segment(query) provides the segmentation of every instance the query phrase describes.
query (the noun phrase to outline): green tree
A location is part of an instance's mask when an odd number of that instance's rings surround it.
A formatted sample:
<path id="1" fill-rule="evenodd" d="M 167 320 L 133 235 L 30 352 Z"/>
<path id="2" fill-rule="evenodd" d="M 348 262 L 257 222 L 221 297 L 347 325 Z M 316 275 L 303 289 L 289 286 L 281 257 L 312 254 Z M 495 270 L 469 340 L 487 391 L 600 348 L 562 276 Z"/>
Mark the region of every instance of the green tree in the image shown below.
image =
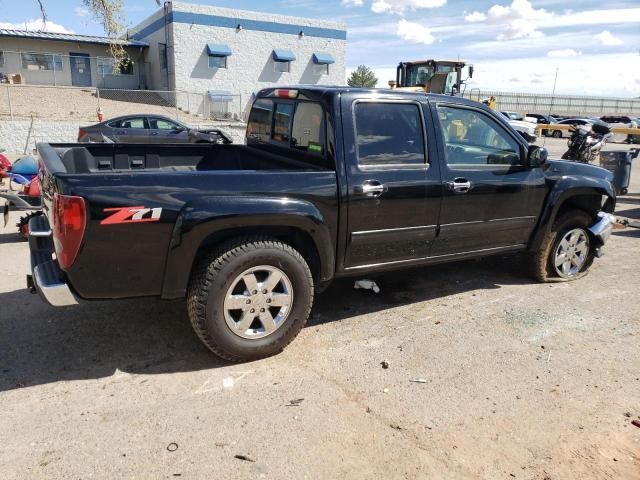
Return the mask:
<path id="1" fill-rule="evenodd" d="M 347 82 L 349 86 L 356 87 L 361 87 L 372 88 L 376 86 L 378 82 L 378 79 L 370 68 L 365 65 L 359 65 L 356 70 L 352 71 L 350 76 Z"/>

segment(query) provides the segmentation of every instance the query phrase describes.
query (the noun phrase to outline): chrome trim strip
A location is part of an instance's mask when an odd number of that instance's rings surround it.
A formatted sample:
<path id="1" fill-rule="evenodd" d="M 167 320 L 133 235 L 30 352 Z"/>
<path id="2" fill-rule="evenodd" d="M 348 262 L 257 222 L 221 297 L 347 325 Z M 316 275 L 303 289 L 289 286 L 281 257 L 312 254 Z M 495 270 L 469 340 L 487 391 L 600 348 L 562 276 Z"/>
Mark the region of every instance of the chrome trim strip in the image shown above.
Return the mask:
<path id="1" fill-rule="evenodd" d="M 444 224 L 439 225 L 442 227 L 455 226 L 462 225 L 485 224 L 513 221 L 528 220 L 533 222 L 538 218 L 534 216 L 523 216 L 521 217 L 512 217 L 493 219 L 476 221 L 468 222 L 459 222 Z"/>
<path id="2" fill-rule="evenodd" d="M 484 253 L 516 250 L 527 247 L 525 244 L 514 245 L 499 247 L 495 247 L 484 249 L 469 251 L 440 255 L 412 259 L 400 260 L 388 262 L 350 267 L 346 267 L 344 271 L 350 271 L 389 265 L 413 263 L 418 263 L 430 260 L 436 260 L 442 258 L 461 256 L 478 253 Z"/>
<path id="3" fill-rule="evenodd" d="M 405 232 L 422 230 L 427 229 L 433 229 L 437 228 L 437 225 L 425 225 L 423 226 L 405 227 L 389 229 L 384 229 L 364 231 L 360 231 L 352 232 L 352 236 L 361 235 L 397 232 Z"/>

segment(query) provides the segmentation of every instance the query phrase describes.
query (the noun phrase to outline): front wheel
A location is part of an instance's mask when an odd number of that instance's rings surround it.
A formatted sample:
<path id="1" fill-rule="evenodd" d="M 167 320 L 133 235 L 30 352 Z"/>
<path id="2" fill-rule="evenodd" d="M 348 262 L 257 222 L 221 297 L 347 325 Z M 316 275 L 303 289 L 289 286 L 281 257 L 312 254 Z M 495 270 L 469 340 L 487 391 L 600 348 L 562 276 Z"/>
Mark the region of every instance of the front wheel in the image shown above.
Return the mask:
<path id="1" fill-rule="evenodd" d="M 577 280 L 587 274 L 595 258 L 595 249 L 591 235 L 587 229 L 591 222 L 591 218 L 585 211 L 573 209 L 562 214 L 554 223 L 550 230 L 546 235 L 540 250 L 532 254 L 531 258 L 534 277 L 540 282 L 565 281 Z"/>
<path id="2" fill-rule="evenodd" d="M 195 269 L 190 282 L 187 299 L 188 313 L 194 330 L 203 343 L 216 355 L 229 361 L 251 361 L 279 353 L 294 339 L 306 323 L 312 306 L 314 286 L 312 275 L 304 258 L 292 247 L 275 239 L 264 237 L 236 239 L 223 245 L 201 260 Z"/>

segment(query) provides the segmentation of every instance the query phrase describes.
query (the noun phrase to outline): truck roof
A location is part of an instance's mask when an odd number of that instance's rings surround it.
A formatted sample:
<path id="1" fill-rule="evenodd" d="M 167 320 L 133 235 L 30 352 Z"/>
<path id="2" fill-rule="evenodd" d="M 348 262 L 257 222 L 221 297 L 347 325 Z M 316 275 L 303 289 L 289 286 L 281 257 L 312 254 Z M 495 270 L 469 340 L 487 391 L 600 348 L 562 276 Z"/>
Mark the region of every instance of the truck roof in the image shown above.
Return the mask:
<path id="1" fill-rule="evenodd" d="M 455 103 L 478 106 L 478 102 L 472 101 L 459 96 L 455 96 L 422 92 L 408 91 L 398 89 L 382 88 L 371 88 L 344 86 L 316 85 L 282 85 L 284 86 L 272 87 L 260 90 L 256 96 L 263 97 L 269 96 L 274 90 L 296 90 L 300 93 L 305 94 L 311 94 L 312 97 L 325 96 L 331 97 L 343 94 L 362 94 L 363 96 L 376 95 L 389 95 L 419 99 L 426 98 L 436 101 L 446 101 L 451 103 Z"/>

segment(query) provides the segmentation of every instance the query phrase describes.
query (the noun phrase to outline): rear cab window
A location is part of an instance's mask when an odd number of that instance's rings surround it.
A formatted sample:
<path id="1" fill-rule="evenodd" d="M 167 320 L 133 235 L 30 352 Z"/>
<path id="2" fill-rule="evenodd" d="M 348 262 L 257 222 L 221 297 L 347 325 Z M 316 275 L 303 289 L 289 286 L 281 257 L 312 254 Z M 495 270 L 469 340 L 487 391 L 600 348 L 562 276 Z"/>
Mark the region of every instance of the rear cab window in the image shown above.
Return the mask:
<path id="1" fill-rule="evenodd" d="M 247 133 L 247 144 L 256 146 L 284 148 L 303 155 L 305 161 L 325 165 L 324 160 L 326 156 L 326 124 L 325 113 L 322 106 L 316 102 L 301 100 L 290 100 L 259 98 L 253 105 L 248 122 Z"/>

